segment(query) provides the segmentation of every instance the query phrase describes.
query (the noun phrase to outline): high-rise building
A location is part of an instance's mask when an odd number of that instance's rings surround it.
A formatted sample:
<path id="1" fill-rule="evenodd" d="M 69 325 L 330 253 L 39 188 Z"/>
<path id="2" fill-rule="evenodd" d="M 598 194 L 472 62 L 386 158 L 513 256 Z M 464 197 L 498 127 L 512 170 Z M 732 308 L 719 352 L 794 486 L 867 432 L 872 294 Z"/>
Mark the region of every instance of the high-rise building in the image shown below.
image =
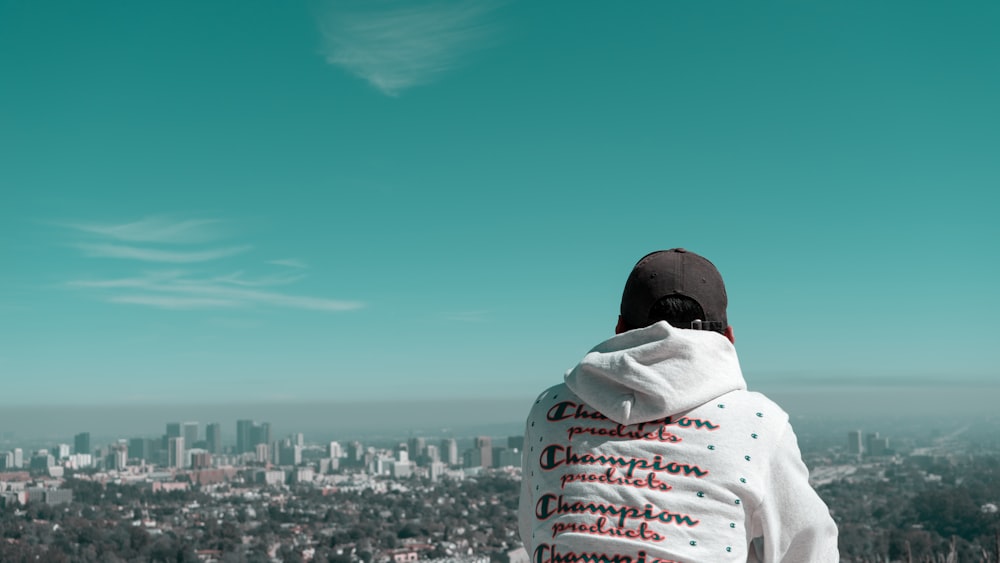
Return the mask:
<path id="1" fill-rule="evenodd" d="M 53 456 L 49 454 L 47 450 L 42 449 L 30 458 L 29 466 L 32 471 L 46 471 L 56 463 Z"/>
<path id="2" fill-rule="evenodd" d="M 286 440 L 279 448 L 279 465 L 299 465 L 302 460 L 302 447 L 296 444 Z"/>
<path id="3" fill-rule="evenodd" d="M 166 435 L 167 439 L 177 437 L 183 437 L 181 422 L 172 422 L 166 424 Z"/>
<path id="4" fill-rule="evenodd" d="M 206 426 L 206 439 L 208 450 L 211 454 L 222 454 L 221 431 L 221 424 L 217 423 L 211 423 Z"/>
<path id="5" fill-rule="evenodd" d="M 849 432 L 848 433 L 847 453 L 852 454 L 859 455 L 863 453 L 862 430 L 854 430 Z"/>
<path id="6" fill-rule="evenodd" d="M 265 464 L 269 462 L 270 456 L 270 446 L 264 443 L 255 445 L 255 461 L 258 463 Z"/>
<path id="7" fill-rule="evenodd" d="M 237 420 L 237 444 L 236 453 L 238 454 L 253 451 L 253 446 L 256 444 L 251 441 L 253 429 L 255 425 L 254 421 L 250 420 Z"/>
<path id="8" fill-rule="evenodd" d="M 441 440 L 441 447 L 442 461 L 452 466 L 458 465 L 459 461 L 459 458 L 457 442 L 454 438 L 447 438 Z"/>
<path id="9" fill-rule="evenodd" d="M 82 432 L 75 435 L 74 440 L 74 453 L 81 454 L 91 454 L 90 433 L 88 432 Z"/>
<path id="10" fill-rule="evenodd" d="M 408 441 L 408 450 L 410 459 L 417 461 L 421 459 L 425 455 L 426 445 L 426 440 L 422 437 L 411 437 Z"/>
<path id="11" fill-rule="evenodd" d="M 14 448 L 12 453 L 13 463 L 13 468 L 20 468 L 24 467 L 24 456 L 22 448 Z"/>
<path id="12" fill-rule="evenodd" d="M 483 468 L 489 468 L 493 467 L 493 458 L 492 439 L 487 436 L 478 436 L 475 440 L 475 448 L 480 450 L 480 455 L 481 463 Z"/>
<path id="13" fill-rule="evenodd" d="M 128 451 L 130 459 L 141 460 L 147 460 L 148 450 L 146 446 L 146 438 L 139 437 L 135 437 L 128 440 Z"/>
<path id="14" fill-rule="evenodd" d="M 356 463 L 361 461 L 364 454 L 364 450 L 362 444 L 358 441 L 353 441 L 348 444 L 347 453 L 348 460 L 352 463 Z"/>
<path id="15" fill-rule="evenodd" d="M 190 448 L 194 447 L 194 444 L 198 441 L 199 429 L 199 422 L 184 422 L 182 425 L 182 436 L 185 440 L 186 447 Z"/>
<path id="16" fill-rule="evenodd" d="M 107 459 L 107 466 L 111 469 L 120 471 L 126 468 L 128 457 L 128 448 L 122 444 L 117 444 L 112 447 L 111 451 Z"/>
<path id="17" fill-rule="evenodd" d="M 71 449 L 70 445 L 66 444 L 59 444 L 56 449 L 56 459 L 60 460 L 68 458 L 71 453 Z"/>
<path id="18" fill-rule="evenodd" d="M 447 468 L 447 464 L 437 461 L 439 462 L 432 462 L 430 465 L 430 469 L 429 474 L 431 481 L 436 482 L 444 475 Z"/>
<path id="19" fill-rule="evenodd" d="M 13 453 L 9 451 L 4 452 L 0 452 L 0 470 L 8 470 L 13 469 Z"/>
<path id="20" fill-rule="evenodd" d="M 281 448 L 282 444 L 286 444 L 286 441 L 274 441 L 273 443 L 267 444 L 269 448 L 269 455 L 270 457 L 269 462 L 272 464 L 280 464 L 281 455 Z"/>
<path id="21" fill-rule="evenodd" d="M 328 446 L 328 456 L 331 458 L 339 458 L 343 456 L 343 452 L 340 443 L 335 441 L 331 441 Z"/>
<path id="22" fill-rule="evenodd" d="M 873 441 L 874 442 L 879 440 L 879 435 L 878 431 L 873 433 L 870 433 L 865 436 L 864 453 L 868 455 L 873 455 L 874 447 Z"/>
<path id="23" fill-rule="evenodd" d="M 186 464 L 185 461 L 185 446 L 183 437 L 170 437 L 168 440 L 168 466 L 175 468 L 184 468 Z"/>
<path id="24" fill-rule="evenodd" d="M 250 450 L 251 452 L 258 443 L 270 444 L 272 440 L 271 423 L 266 422 L 258 424 L 255 423 L 251 428 L 250 435 Z"/>
<path id="25" fill-rule="evenodd" d="M 429 464 L 440 462 L 440 451 L 437 445 L 432 444 L 428 444 L 425 451 L 427 460 Z"/>
<path id="26" fill-rule="evenodd" d="M 479 448 L 470 448 L 463 452 L 462 466 L 466 468 L 487 467 L 483 463 L 483 451 Z"/>

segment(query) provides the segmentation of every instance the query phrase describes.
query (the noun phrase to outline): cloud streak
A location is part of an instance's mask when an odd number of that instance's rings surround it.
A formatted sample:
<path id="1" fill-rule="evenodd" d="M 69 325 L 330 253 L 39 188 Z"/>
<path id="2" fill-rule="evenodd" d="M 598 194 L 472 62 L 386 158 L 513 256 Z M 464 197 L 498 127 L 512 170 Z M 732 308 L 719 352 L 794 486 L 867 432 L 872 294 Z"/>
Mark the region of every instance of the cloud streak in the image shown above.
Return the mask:
<path id="1" fill-rule="evenodd" d="M 272 291 L 234 286 L 224 277 L 198 279 L 176 272 L 170 273 L 157 272 L 138 277 L 95 280 L 77 280 L 69 282 L 68 287 L 105 291 L 105 300 L 115 303 L 124 303 L 171 309 L 209 309 L 262 306 L 333 312 L 348 311 L 363 308 L 364 304 L 358 301 L 340 300 L 316 297 L 293 295 Z M 260 283 L 256 280 L 248 279 L 249 286 L 266 285 L 271 282 Z"/>
<path id="2" fill-rule="evenodd" d="M 284 266 L 292 268 L 304 269 L 308 268 L 308 265 L 304 262 L 300 260 L 292 258 L 275 260 L 267 262 L 270 264 Z"/>
<path id="3" fill-rule="evenodd" d="M 494 34 L 494 26 L 487 21 L 487 15 L 497 7 L 495 2 L 438 2 L 417 6 L 398 4 L 389 9 L 371 10 L 371 3 L 361 3 L 358 10 L 333 9 L 320 24 L 323 40 L 323 54 L 328 62 L 364 79 L 386 95 L 395 96 L 406 89 L 431 82 L 448 71 L 460 66 L 470 52 L 483 46 Z"/>
<path id="4" fill-rule="evenodd" d="M 125 295 L 108 297 L 108 301 L 115 303 L 134 304 L 166 309 L 178 309 L 229 308 L 241 306 L 239 302 L 220 299 L 189 297 L 177 297 L 157 295 Z"/>
<path id="5" fill-rule="evenodd" d="M 83 232 L 122 241 L 176 244 L 192 244 L 208 242 L 220 237 L 218 226 L 223 222 L 215 219 L 191 220 L 173 220 L 160 216 L 155 216 L 131 222 L 114 224 L 104 223 L 69 223 L 64 226 Z"/>
<path id="6" fill-rule="evenodd" d="M 246 252 L 253 248 L 249 245 L 191 251 L 164 250 L 126 245 L 84 243 L 77 246 L 89 257 L 128 259 L 151 262 L 178 263 L 190 263 L 205 262 L 236 255 Z"/>
<path id="7" fill-rule="evenodd" d="M 91 293 L 110 303 L 136 305 L 164 309 L 221 309 L 267 307 L 332 312 L 355 310 L 364 307 L 362 302 L 292 294 L 278 289 L 303 280 L 307 264 L 295 259 L 274 260 L 271 264 L 285 268 L 269 275 L 248 275 L 243 270 L 211 273 L 213 262 L 247 253 L 254 248 L 250 245 L 206 248 L 203 242 L 211 237 L 209 232 L 220 220 L 169 221 L 164 219 L 144 219 L 139 221 L 112 225 L 88 223 L 65 225 L 85 234 L 85 240 L 72 244 L 88 257 L 115 259 L 160 264 L 198 264 L 199 276 L 181 269 L 162 269 L 114 278 L 80 279 L 67 282 L 66 287 Z M 143 245 L 129 244 L 120 241 L 148 243 Z"/>

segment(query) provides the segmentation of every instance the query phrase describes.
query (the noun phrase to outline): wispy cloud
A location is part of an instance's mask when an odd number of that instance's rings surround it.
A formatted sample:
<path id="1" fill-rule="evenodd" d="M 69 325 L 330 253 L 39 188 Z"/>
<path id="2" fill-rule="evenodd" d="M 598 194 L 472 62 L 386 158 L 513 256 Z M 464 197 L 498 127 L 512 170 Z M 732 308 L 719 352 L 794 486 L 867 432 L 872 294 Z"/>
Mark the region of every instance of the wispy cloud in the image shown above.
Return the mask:
<path id="1" fill-rule="evenodd" d="M 220 227 L 222 221 L 215 219 L 183 220 L 175 220 L 162 216 L 155 216 L 124 223 L 63 223 L 62 225 L 76 230 L 122 241 L 179 244 L 192 244 L 208 242 L 221 237 Z"/>
<path id="2" fill-rule="evenodd" d="M 137 294 L 139 295 L 128 295 L 112 296 L 108 298 L 109 302 L 143 305 L 158 308 L 173 309 L 231 308 L 241 306 L 240 302 L 221 299 L 217 299 L 193 297 L 180 297 Z"/>
<path id="3" fill-rule="evenodd" d="M 304 269 L 308 268 L 308 265 L 304 262 L 300 260 L 292 258 L 275 260 L 267 262 L 270 264 L 284 266 L 292 268 Z"/>
<path id="4" fill-rule="evenodd" d="M 196 278 L 175 272 L 167 274 L 160 272 L 138 277 L 94 280 L 75 280 L 66 284 L 71 287 L 103 291 L 105 299 L 110 302 L 144 305 L 160 308 L 185 309 L 210 309 L 240 307 L 265 306 L 332 312 L 355 310 L 364 307 L 362 302 L 295 295 L 278 292 L 235 286 L 225 277 L 205 278 Z M 260 280 L 241 278 L 250 286 L 268 285 Z"/>
<path id="5" fill-rule="evenodd" d="M 161 269 L 117 277 L 100 276 L 88 279 L 77 279 L 66 283 L 67 287 L 91 293 L 108 302 L 168 309 L 224 309 L 258 307 L 262 306 L 332 312 L 358 309 L 364 306 L 362 302 L 292 294 L 285 289 L 305 278 L 306 263 L 296 259 L 273 260 L 270 264 L 298 270 L 294 273 L 286 269 L 265 275 L 248 274 L 243 270 L 224 272 L 217 269 L 224 259 L 248 253 L 254 247 L 248 244 L 224 247 L 204 247 L 205 240 L 211 238 L 209 232 L 220 220 L 188 220 L 172 221 L 157 218 L 113 225 L 89 223 L 60 224 L 78 231 L 79 240 L 70 244 L 90 258 L 108 258 L 159 264 L 198 264 L 198 275 L 182 269 Z M 148 244 L 125 244 L 119 241 L 141 241 Z"/>
<path id="6" fill-rule="evenodd" d="M 291 276 L 287 275 L 283 276 L 267 276 L 254 279 L 246 277 L 243 271 L 235 272 L 234 273 L 214 278 L 213 281 L 225 284 L 229 284 L 246 287 L 261 287 L 287 285 L 303 279 L 306 275 L 302 274 Z"/>
<path id="7" fill-rule="evenodd" d="M 486 17 L 497 7 L 497 3 L 486 1 L 436 2 L 421 5 L 374 3 L 367 0 L 353 5 L 355 9 L 345 8 L 342 3 L 333 8 L 320 23 L 323 39 L 323 53 L 329 63 L 340 67 L 362 78 L 387 95 L 393 96 L 410 87 L 431 82 L 444 73 L 459 66 L 470 52 L 485 45 L 494 34 L 494 27 Z"/>
<path id="8" fill-rule="evenodd" d="M 205 262 L 240 254 L 251 250 L 253 246 L 247 245 L 202 250 L 186 251 L 166 250 L 115 244 L 91 243 L 82 243 L 77 246 L 89 257 L 129 259 L 151 262 L 180 263 L 190 263 Z"/>

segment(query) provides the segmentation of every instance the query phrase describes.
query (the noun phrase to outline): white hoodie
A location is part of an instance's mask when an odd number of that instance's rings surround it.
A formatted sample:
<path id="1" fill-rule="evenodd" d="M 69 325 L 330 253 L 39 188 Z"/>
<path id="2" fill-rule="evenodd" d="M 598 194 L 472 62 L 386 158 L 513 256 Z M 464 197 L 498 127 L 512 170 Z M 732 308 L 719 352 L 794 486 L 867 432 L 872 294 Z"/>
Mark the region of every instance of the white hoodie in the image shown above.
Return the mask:
<path id="1" fill-rule="evenodd" d="M 827 508 L 812 489 L 786 412 L 762 395 L 747 391 L 735 351 L 728 339 L 715 332 L 679 329 L 664 322 L 623 333 L 595 347 L 565 378 L 565 383 L 545 391 L 536 401 L 527 420 L 519 521 L 521 537 L 534 563 L 690 563 L 745 562 L 825 563 L 838 561 L 837 530 Z"/>

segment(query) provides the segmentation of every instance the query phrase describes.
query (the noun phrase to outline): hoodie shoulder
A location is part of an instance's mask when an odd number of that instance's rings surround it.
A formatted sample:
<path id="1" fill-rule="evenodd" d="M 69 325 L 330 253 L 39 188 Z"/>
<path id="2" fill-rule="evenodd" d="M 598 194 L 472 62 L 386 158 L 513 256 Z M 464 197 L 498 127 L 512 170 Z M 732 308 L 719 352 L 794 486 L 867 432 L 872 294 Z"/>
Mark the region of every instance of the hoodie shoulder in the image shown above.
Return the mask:
<path id="1" fill-rule="evenodd" d="M 532 406 L 529 416 L 529 420 L 535 420 L 544 419 L 548 411 L 556 404 L 561 401 L 578 401 L 580 400 L 569 388 L 564 382 L 553 386 L 545 390 L 537 397 Z"/>
<path id="2" fill-rule="evenodd" d="M 767 418 L 773 421 L 783 424 L 788 421 L 789 416 L 783 408 L 768 397 L 762 393 L 745 389 L 737 389 L 721 395 L 715 400 L 719 403 L 748 411 L 758 418 Z"/>

